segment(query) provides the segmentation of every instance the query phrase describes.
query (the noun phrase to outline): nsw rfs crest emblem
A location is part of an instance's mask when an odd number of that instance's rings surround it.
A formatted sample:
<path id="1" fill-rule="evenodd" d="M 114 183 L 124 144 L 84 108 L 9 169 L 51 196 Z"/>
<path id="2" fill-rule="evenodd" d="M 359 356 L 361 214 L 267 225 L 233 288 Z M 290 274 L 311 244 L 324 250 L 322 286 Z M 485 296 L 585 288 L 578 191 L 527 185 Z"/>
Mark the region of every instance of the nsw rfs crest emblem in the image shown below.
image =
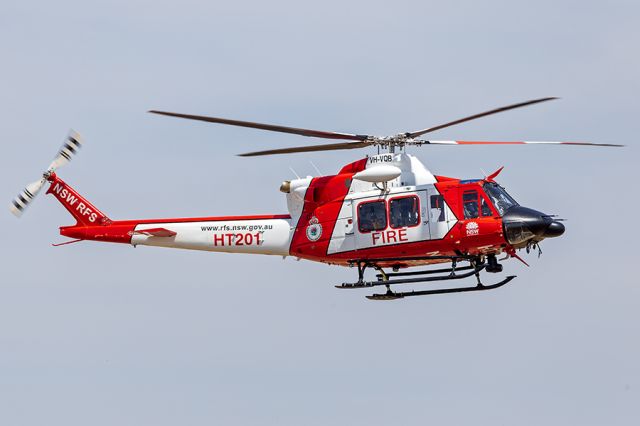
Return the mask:
<path id="1" fill-rule="evenodd" d="M 314 215 L 309 221 L 309 225 L 307 226 L 306 233 L 307 238 L 311 241 L 315 241 L 319 240 L 322 234 L 322 226 Z"/>

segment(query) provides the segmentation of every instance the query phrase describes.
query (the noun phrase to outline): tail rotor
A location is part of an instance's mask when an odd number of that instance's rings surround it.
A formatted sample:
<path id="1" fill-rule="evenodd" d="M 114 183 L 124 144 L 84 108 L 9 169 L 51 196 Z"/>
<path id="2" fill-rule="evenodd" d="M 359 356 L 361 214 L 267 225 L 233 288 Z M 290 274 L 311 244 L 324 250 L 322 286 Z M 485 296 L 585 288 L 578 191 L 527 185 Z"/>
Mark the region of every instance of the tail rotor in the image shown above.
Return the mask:
<path id="1" fill-rule="evenodd" d="M 15 216 L 20 217 L 28 206 L 38 194 L 46 182 L 48 177 L 57 169 L 69 163 L 76 154 L 82 145 L 82 137 L 76 132 L 71 130 L 65 141 L 57 154 L 45 172 L 40 180 L 28 184 L 12 201 L 9 205 L 9 209 Z"/>

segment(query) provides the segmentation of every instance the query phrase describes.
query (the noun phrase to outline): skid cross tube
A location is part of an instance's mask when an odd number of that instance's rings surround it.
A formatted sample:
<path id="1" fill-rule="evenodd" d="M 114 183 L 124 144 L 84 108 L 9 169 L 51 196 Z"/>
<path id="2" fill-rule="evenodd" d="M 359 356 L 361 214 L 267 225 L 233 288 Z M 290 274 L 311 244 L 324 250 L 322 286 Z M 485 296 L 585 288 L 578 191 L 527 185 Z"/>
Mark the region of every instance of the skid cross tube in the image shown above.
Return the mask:
<path id="1" fill-rule="evenodd" d="M 421 275 L 433 274 L 441 272 L 450 272 L 451 275 L 455 275 L 456 267 L 458 261 L 467 261 L 472 264 L 480 263 L 477 257 L 466 255 L 458 255 L 454 256 L 426 256 L 398 258 L 372 259 L 356 259 L 347 261 L 350 266 L 356 266 L 358 270 L 358 280 L 356 284 L 364 284 L 364 273 L 367 267 L 371 267 L 381 272 L 377 276 L 379 280 L 386 276 Z M 393 261 L 421 261 L 423 260 L 447 260 L 452 262 L 452 268 L 429 271 L 422 271 L 399 273 L 386 273 L 378 265 L 379 263 Z M 459 268 L 461 270 L 472 269 L 474 266 Z M 340 285 L 336 287 L 342 288 Z"/>
<path id="2" fill-rule="evenodd" d="M 385 274 L 389 277 L 406 276 L 427 275 L 431 274 L 444 273 L 450 272 L 449 273 L 453 274 L 457 271 L 470 270 L 475 268 L 472 266 L 468 266 L 464 267 L 460 267 L 455 269 L 451 268 L 438 269 L 434 270 L 423 271 L 401 272 L 394 272 Z M 376 275 L 379 281 L 382 277 L 381 273 Z"/>
<path id="3" fill-rule="evenodd" d="M 370 265 L 374 265 L 380 263 L 394 261 L 400 262 L 409 261 L 436 260 L 461 261 L 473 261 L 477 259 L 477 256 L 466 255 L 460 254 L 462 255 L 450 256 L 443 255 L 431 256 L 403 257 L 378 258 L 364 259 L 357 259 L 349 260 L 348 263 L 352 265 L 356 265 L 361 263 Z"/>
<path id="4" fill-rule="evenodd" d="M 384 279 L 384 275 L 381 275 L 381 279 L 377 281 L 359 281 L 356 283 L 344 283 L 336 286 L 336 288 L 346 289 L 347 288 L 365 288 L 377 286 L 387 286 L 397 284 L 406 284 L 427 282 L 440 281 L 453 280 L 466 278 L 479 273 L 486 265 L 480 265 L 476 267 L 468 267 L 465 269 L 474 269 L 471 271 L 463 274 L 455 275 L 447 275 L 432 277 L 422 277 L 398 279 Z M 392 275 L 387 273 L 387 277 Z"/>
<path id="5" fill-rule="evenodd" d="M 384 286 L 388 289 L 385 293 L 366 296 L 369 300 L 395 300 L 413 296 L 422 296 L 440 294 L 457 293 L 490 290 L 498 288 L 513 280 L 516 276 L 508 276 L 498 283 L 484 286 L 480 278 L 480 272 L 486 269 L 486 265 L 482 259 L 478 257 L 463 255 L 457 256 L 435 256 L 398 259 L 379 259 L 386 262 L 396 260 L 448 260 L 452 262 L 451 268 L 443 268 L 432 270 L 425 270 L 405 272 L 387 272 L 377 264 L 375 259 L 353 261 L 352 264 L 356 264 L 358 268 L 358 281 L 354 283 L 343 283 L 334 287 L 342 289 L 365 288 Z M 393 292 L 389 286 L 396 284 L 412 284 L 464 279 L 475 275 L 477 283 L 475 287 L 459 287 L 417 291 Z M 364 281 L 364 273 L 367 267 L 371 267 L 380 272 L 376 275 L 377 281 Z M 457 267 L 459 261 L 468 261 L 471 266 Z M 468 271 L 457 275 L 456 271 Z M 426 276 L 424 275 L 443 274 L 438 276 Z"/>

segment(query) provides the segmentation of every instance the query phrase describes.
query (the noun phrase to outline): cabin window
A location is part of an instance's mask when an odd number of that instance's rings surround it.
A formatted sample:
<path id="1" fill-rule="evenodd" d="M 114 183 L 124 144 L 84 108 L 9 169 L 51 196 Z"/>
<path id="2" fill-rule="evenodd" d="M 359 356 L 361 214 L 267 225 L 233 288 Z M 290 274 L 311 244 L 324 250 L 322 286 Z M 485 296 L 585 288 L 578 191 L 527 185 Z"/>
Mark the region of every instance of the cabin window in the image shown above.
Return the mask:
<path id="1" fill-rule="evenodd" d="M 463 200 L 464 218 L 469 219 L 478 218 L 479 216 L 478 196 L 478 192 L 474 190 L 475 191 L 465 191 L 463 194 Z"/>
<path id="2" fill-rule="evenodd" d="M 373 202 L 367 202 L 363 203 L 358 206 L 358 223 L 360 232 L 366 233 L 367 232 L 383 230 L 387 227 L 387 218 L 386 205 L 385 201 L 375 201 Z"/>
<path id="3" fill-rule="evenodd" d="M 417 226 L 420 220 L 420 210 L 418 197 L 414 196 L 407 197 L 397 198 L 391 200 L 389 209 L 390 223 L 391 228 L 399 228 Z"/>
<path id="4" fill-rule="evenodd" d="M 441 195 L 430 195 L 430 219 L 433 223 L 434 221 L 441 222 L 445 222 L 445 208 L 444 197 Z"/>

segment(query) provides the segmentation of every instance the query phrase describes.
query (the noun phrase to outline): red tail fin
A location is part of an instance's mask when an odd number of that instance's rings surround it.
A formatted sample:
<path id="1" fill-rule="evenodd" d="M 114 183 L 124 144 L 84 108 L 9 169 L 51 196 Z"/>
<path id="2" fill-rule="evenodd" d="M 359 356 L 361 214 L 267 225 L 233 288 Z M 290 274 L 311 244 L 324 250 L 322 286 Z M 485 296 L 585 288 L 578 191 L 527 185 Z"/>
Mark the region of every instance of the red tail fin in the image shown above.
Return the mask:
<path id="1" fill-rule="evenodd" d="M 54 173 L 47 178 L 51 185 L 46 194 L 53 194 L 77 221 L 77 226 L 93 226 L 106 224 L 110 222 L 109 218 L 62 180 Z"/>

